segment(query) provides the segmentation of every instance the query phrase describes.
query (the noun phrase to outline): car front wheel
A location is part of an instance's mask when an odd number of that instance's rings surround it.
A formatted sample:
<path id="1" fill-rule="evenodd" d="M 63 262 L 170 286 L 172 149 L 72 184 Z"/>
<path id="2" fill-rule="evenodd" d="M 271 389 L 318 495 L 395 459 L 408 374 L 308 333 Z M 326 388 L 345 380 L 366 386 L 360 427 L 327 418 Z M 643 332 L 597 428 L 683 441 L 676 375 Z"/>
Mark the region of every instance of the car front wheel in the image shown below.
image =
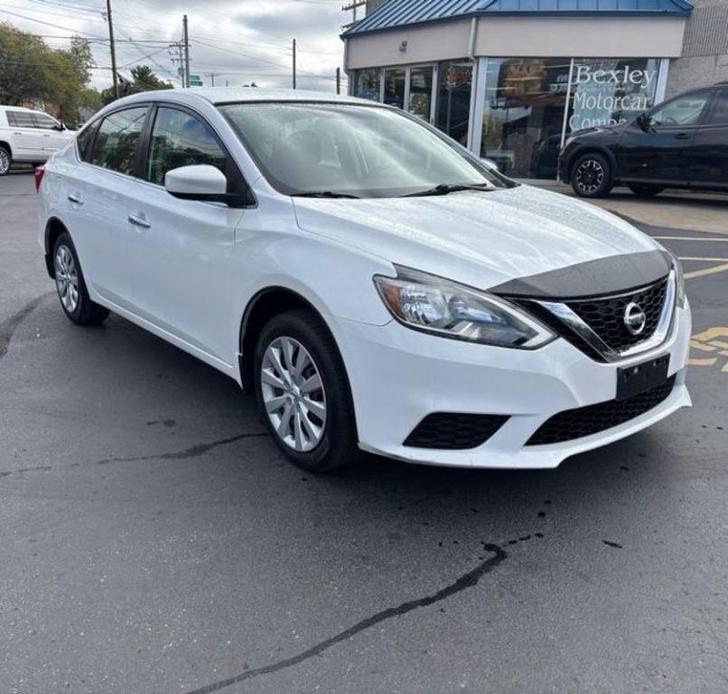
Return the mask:
<path id="1" fill-rule="evenodd" d="M 76 324 L 85 326 L 101 324 L 109 315 L 109 310 L 91 300 L 89 296 L 75 247 L 68 232 L 64 232 L 59 235 L 54 245 L 53 256 L 54 274 L 57 292 L 64 312 L 69 319 Z"/>
<path id="2" fill-rule="evenodd" d="M 358 451 L 353 406 L 346 372 L 336 345 L 328 330 L 312 311 L 297 310 L 275 316 L 262 330 L 258 340 L 255 358 L 255 389 L 261 416 L 279 448 L 291 462 L 302 468 L 315 472 L 324 472 L 347 465 L 357 457 Z"/>
<path id="3" fill-rule="evenodd" d="M 611 166 L 605 157 L 597 153 L 591 153 L 581 156 L 575 163 L 572 170 L 571 181 L 573 189 L 579 196 L 591 198 L 602 197 L 608 194 L 612 187 L 612 177 Z"/>

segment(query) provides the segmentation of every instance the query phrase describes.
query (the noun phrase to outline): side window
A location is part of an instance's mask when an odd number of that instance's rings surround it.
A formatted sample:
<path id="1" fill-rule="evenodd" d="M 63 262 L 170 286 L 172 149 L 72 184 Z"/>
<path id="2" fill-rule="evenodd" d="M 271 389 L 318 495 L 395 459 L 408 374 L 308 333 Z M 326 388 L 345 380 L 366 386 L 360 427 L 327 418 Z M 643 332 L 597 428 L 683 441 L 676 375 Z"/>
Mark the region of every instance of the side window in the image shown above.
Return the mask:
<path id="1" fill-rule="evenodd" d="M 31 114 L 35 127 L 42 129 L 56 129 L 59 125 L 57 121 L 51 117 L 45 114 L 38 113 Z"/>
<path id="2" fill-rule="evenodd" d="M 91 144 L 98 126 L 97 121 L 84 128 L 77 137 L 77 145 L 80 158 L 84 161 L 89 161 L 90 149 Z"/>
<path id="3" fill-rule="evenodd" d="M 649 116 L 649 122 L 652 127 L 667 126 L 685 126 L 696 125 L 710 97 L 710 92 L 705 91 L 686 95 L 673 100 L 651 112 Z"/>
<path id="4" fill-rule="evenodd" d="M 151 135 L 149 154 L 145 174 L 146 180 L 159 185 L 163 185 L 165 175 L 169 170 L 183 166 L 205 164 L 214 166 L 224 173 L 226 172 L 227 157 L 209 126 L 194 116 L 175 108 L 159 107 Z"/>
<path id="5" fill-rule="evenodd" d="M 90 160 L 92 164 L 128 175 L 134 175 L 134 170 L 137 151 L 147 112 L 147 107 L 136 107 L 113 113 L 106 117 L 99 126 Z"/>
<path id="6" fill-rule="evenodd" d="M 728 89 L 725 89 L 720 92 L 716 98 L 712 113 L 708 122 L 712 125 L 728 125 Z"/>
<path id="7" fill-rule="evenodd" d="M 24 111 L 7 111 L 8 122 L 11 127 L 26 128 L 36 128 L 31 113 Z"/>

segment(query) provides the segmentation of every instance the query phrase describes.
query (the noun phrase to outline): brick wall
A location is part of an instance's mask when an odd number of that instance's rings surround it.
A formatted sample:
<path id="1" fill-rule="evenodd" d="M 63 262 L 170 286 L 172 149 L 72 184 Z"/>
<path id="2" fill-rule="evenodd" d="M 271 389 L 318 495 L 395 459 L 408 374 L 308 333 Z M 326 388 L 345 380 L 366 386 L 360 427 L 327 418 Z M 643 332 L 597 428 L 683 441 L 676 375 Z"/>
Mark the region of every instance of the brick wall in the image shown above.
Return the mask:
<path id="1" fill-rule="evenodd" d="M 728 81 L 728 0 L 692 0 L 694 9 L 686 27 L 681 58 L 671 61 L 667 89 L 667 97 L 692 88 L 713 84 L 720 81 Z"/>

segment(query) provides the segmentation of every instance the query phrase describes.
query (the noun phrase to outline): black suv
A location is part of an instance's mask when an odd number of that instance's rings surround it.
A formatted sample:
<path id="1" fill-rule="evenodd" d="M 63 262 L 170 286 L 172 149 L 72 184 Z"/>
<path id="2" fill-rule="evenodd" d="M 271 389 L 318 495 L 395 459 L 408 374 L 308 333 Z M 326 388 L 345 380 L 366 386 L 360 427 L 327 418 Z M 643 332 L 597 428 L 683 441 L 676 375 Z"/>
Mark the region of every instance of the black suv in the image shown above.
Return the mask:
<path id="1" fill-rule="evenodd" d="M 703 190 L 728 190 L 728 81 L 710 87 L 689 91 L 660 104 L 631 121 L 609 127 L 597 127 L 576 131 L 566 141 L 559 158 L 559 180 L 570 183 L 577 194 L 584 197 L 599 197 L 608 194 L 614 185 L 625 184 L 637 195 L 644 197 L 654 196 L 667 187 Z"/>

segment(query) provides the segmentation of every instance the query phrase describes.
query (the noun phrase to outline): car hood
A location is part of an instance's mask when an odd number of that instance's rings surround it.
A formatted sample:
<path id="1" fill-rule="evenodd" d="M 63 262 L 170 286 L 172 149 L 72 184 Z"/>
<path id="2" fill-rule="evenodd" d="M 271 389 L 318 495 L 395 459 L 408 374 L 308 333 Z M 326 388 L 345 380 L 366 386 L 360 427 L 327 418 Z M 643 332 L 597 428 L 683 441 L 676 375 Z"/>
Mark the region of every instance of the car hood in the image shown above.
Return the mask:
<path id="1" fill-rule="evenodd" d="M 486 289 L 509 281 L 607 257 L 654 251 L 661 247 L 629 223 L 595 206 L 560 194 L 523 185 L 489 192 L 465 191 L 442 196 L 403 198 L 331 199 L 297 198 L 294 203 L 298 223 L 303 230 L 324 236 L 397 264 L 449 278 L 476 287 Z"/>

